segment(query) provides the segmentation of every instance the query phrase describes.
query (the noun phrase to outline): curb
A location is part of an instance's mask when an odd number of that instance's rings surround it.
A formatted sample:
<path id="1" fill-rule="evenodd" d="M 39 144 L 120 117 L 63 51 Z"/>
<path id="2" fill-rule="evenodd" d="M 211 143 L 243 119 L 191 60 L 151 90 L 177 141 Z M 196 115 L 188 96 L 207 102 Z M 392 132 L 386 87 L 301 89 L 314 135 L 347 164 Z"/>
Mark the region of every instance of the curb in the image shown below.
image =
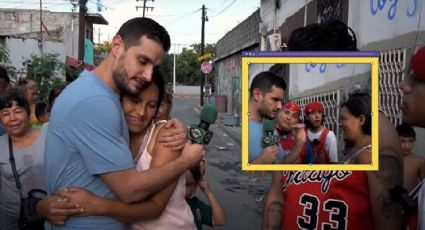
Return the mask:
<path id="1" fill-rule="evenodd" d="M 222 121 L 217 121 L 216 124 L 218 124 L 223 131 L 224 129 L 224 131 L 232 140 L 240 145 L 241 145 L 241 141 L 239 136 L 238 138 L 237 135 L 233 134 L 233 132 L 228 129 L 225 125 L 220 122 Z"/>

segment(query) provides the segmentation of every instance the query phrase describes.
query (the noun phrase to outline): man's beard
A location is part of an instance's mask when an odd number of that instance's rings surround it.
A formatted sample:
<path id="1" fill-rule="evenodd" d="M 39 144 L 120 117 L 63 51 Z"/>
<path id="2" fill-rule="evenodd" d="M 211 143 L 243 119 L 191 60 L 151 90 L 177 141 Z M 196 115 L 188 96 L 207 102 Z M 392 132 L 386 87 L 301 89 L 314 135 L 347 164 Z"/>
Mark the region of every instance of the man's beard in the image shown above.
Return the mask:
<path id="1" fill-rule="evenodd" d="M 112 76 L 113 81 L 120 95 L 124 95 L 137 96 L 141 93 L 140 92 L 139 90 L 134 91 L 129 88 L 127 83 L 126 80 L 129 81 L 129 77 L 123 65 L 123 63 L 121 59 L 119 65 L 117 69 L 113 71 Z"/>
<path id="2" fill-rule="evenodd" d="M 259 114 L 261 118 L 272 120 L 275 118 L 273 117 L 267 113 L 266 109 L 260 108 L 258 110 L 258 114 Z"/>

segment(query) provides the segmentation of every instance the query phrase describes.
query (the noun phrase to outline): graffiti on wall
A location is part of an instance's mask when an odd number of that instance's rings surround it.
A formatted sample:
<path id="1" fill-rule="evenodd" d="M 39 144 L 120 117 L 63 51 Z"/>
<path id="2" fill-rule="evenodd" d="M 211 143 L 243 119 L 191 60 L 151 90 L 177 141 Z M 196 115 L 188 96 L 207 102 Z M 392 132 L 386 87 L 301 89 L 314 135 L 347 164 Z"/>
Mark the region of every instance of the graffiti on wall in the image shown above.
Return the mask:
<path id="1" fill-rule="evenodd" d="M 315 70 L 318 65 L 319 67 L 319 72 L 323 74 L 324 73 L 326 72 L 327 66 L 328 64 L 307 63 L 305 65 L 305 70 L 307 73 Z M 335 64 L 336 68 L 339 69 L 343 68 L 346 64 Z"/>
<path id="2" fill-rule="evenodd" d="M 229 57 L 218 62 L 217 81 L 216 83 L 217 87 L 217 93 L 221 95 L 225 95 L 227 98 L 227 111 L 233 113 L 240 113 L 240 107 L 240 94 L 239 85 L 241 73 L 241 57 L 238 53 Z M 235 90 L 236 85 L 238 90 Z M 239 83 L 238 81 L 234 79 L 238 79 Z"/>
<path id="3" fill-rule="evenodd" d="M 408 0 L 411 2 L 404 8 L 400 7 L 399 4 L 399 0 L 370 0 L 370 11 L 371 15 L 375 16 L 376 15 L 380 12 L 386 13 L 388 20 L 393 20 L 395 19 L 398 12 L 399 11 L 401 11 L 402 15 L 406 15 L 408 17 L 413 17 L 417 14 L 418 10 L 418 6 L 419 0 Z"/>

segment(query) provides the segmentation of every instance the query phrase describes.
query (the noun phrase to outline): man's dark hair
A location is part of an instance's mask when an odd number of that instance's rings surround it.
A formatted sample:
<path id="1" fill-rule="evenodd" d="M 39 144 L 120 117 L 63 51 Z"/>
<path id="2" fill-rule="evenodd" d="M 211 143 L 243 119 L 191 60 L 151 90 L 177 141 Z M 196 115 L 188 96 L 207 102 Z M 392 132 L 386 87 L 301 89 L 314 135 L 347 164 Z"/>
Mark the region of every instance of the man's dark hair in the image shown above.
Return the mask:
<path id="1" fill-rule="evenodd" d="M 319 23 L 314 23 L 294 30 L 291 34 L 288 40 L 288 50 L 293 51 L 357 51 L 357 40 L 355 34 L 351 28 L 344 23 L 338 20 L 331 20 L 318 24 Z"/>
<path id="2" fill-rule="evenodd" d="M 363 93 L 356 93 L 349 97 L 349 99 L 342 104 L 341 107 L 346 107 L 349 111 L 354 117 L 360 117 L 362 114 L 365 118 L 365 122 L 362 126 L 361 128 L 363 133 L 367 135 L 371 135 L 371 99 L 370 95 Z"/>
<path id="3" fill-rule="evenodd" d="M 47 107 L 48 107 L 47 103 L 43 102 L 38 102 L 35 107 L 35 115 L 38 121 L 40 117 L 47 112 Z"/>
<path id="4" fill-rule="evenodd" d="M 400 124 L 402 125 L 398 125 L 396 128 L 397 131 L 399 136 L 402 137 L 410 137 L 414 139 L 415 141 L 416 137 L 416 134 L 412 126 L 407 124 Z"/>
<path id="5" fill-rule="evenodd" d="M 161 44 L 165 52 L 169 50 L 171 45 L 170 42 L 170 37 L 166 29 L 155 21 L 149 18 L 141 17 L 137 17 L 127 21 L 121 26 L 116 35 L 119 35 L 123 39 L 126 50 L 127 49 L 132 46 L 139 45 L 140 43 L 140 38 L 145 35 L 150 39 L 157 41 Z"/>
<path id="6" fill-rule="evenodd" d="M 256 87 L 257 88 L 263 93 L 267 93 L 271 91 L 273 86 L 274 86 L 283 90 L 286 90 L 286 83 L 283 78 L 270 71 L 265 71 L 256 75 L 252 81 L 250 89 L 250 97 L 254 96 L 253 95 L 253 91 Z"/>
<path id="7" fill-rule="evenodd" d="M 29 117 L 30 113 L 30 107 L 29 103 L 24 95 L 20 92 L 16 90 L 15 91 L 5 92 L 0 94 L 0 110 L 2 110 L 6 108 L 10 108 L 13 106 L 13 102 L 15 102 L 18 107 L 21 107 L 25 109 Z"/>

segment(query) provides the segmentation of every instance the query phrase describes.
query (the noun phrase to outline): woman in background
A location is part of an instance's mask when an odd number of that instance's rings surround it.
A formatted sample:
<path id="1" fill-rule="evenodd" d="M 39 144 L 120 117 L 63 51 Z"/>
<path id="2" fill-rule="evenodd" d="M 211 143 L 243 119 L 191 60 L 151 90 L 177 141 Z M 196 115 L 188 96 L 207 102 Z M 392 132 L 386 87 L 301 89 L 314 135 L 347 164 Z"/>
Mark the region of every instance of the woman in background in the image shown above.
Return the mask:
<path id="1" fill-rule="evenodd" d="M 0 205 L 0 228 L 11 230 L 18 229 L 18 219 L 20 211 L 20 194 L 18 190 L 11 164 L 9 158 L 9 140 L 13 151 L 17 173 L 21 186 L 21 195 L 26 198 L 28 193 L 31 189 L 45 189 L 44 164 L 44 156 L 45 132 L 39 129 L 32 129 L 30 122 L 30 107 L 27 99 L 20 93 L 15 91 L 6 93 L 0 96 L 0 118 L 1 124 L 6 128 L 6 134 L 0 136 Z"/>
<path id="2" fill-rule="evenodd" d="M 24 95 L 28 102 L 31 110 L 30 111 L 30 124 L 33 125 L 37 123 L 38 121 L 35 115 L 35 104 L 39 89 L 39 85 L 37 82 L 23 78 L 22 78 L 18 80 L 17 87 L 20 92 Z"/>

